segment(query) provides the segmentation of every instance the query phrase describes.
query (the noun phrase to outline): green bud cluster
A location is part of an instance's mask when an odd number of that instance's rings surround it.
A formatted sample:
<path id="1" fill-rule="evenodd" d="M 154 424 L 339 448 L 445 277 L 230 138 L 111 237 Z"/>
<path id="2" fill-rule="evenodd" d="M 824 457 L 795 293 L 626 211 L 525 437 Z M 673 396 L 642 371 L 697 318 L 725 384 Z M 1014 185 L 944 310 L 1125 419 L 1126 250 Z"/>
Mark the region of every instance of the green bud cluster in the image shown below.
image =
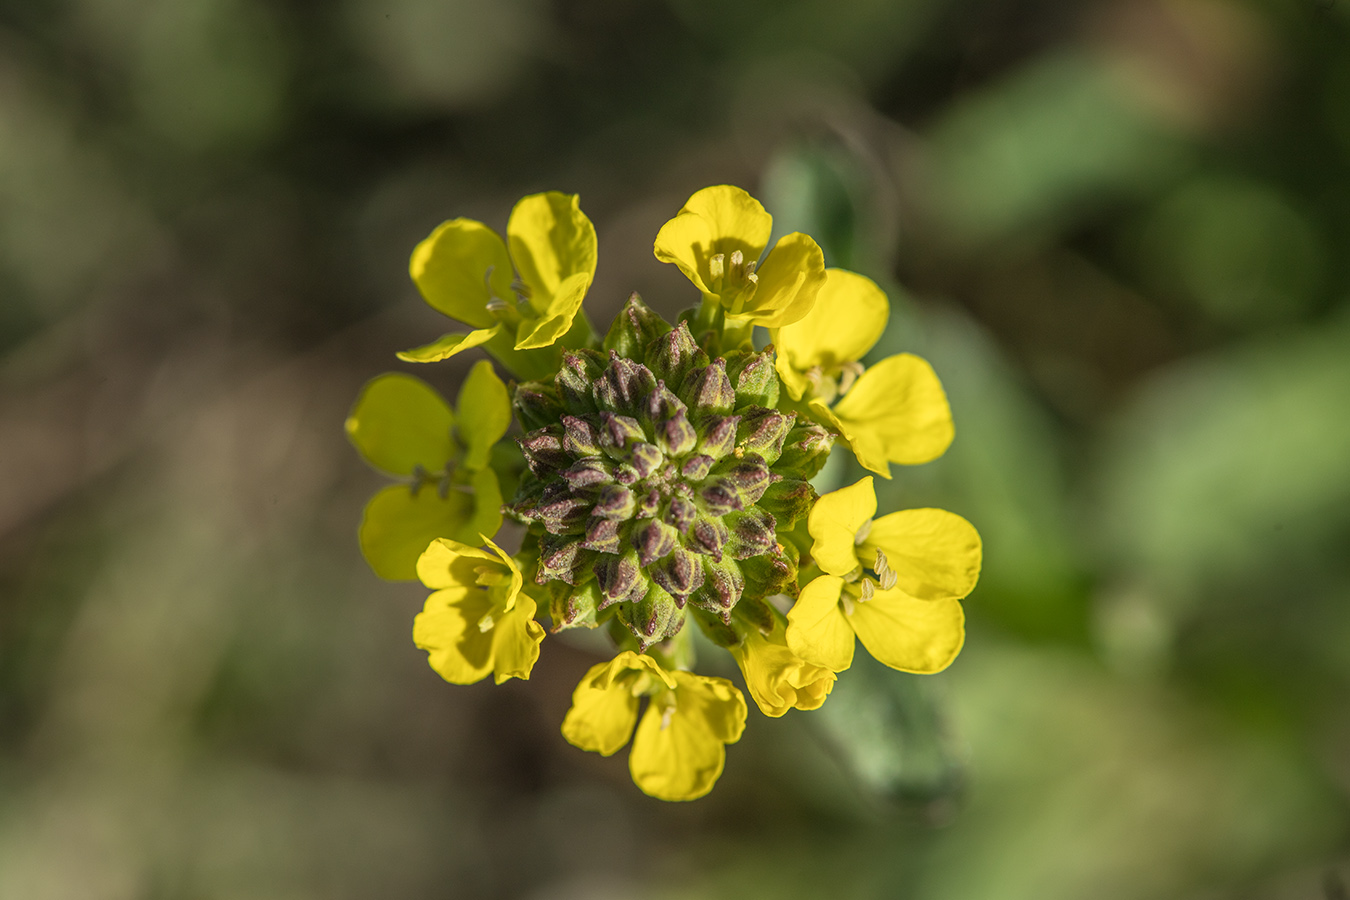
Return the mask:
<path id="1" fill-rule="evenodd" d="M 615 617 L 631 632 L 641 650 L 678 633 L 687 607 L 711 625 L 730 622 L 732 611 L 741 601 L 797 591 L 797 555 L 793 543 L 778 539 L 808 513 L 817 496 L 809 483 L 827 458 L 834 437 L 822 427 L 781 408 L 772 346 L 758 353 L 746 347 L 718 356 L 713 334 L 697 341 L 686 320 L 672 327 L 633 294 L 599 349 L 567 351 L 555 377 L 516 386 L 512 404 L 525 433 L 518 441 L 528 467 L 506 512 L 529 527 L 526 548 L 538 553 L 535 581 L 548 587 L 554 629 L 596 625 Z"/>

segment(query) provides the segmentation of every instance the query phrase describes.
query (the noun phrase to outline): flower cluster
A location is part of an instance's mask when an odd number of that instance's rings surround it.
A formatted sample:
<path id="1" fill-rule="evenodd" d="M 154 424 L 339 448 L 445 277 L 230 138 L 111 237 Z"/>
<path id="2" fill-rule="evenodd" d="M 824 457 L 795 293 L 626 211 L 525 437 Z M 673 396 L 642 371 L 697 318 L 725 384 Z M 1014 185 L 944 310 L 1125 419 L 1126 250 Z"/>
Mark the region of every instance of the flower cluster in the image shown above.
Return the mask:
<path id="1" fill-rule="evenodd" d="M 859 274 L 825 267 L 821 249 L 804 233 L 787 234 L 766 254 L 773 220 L 758 202 L 737 187 L 720 186 L 698 191 L 656 236 L 655 256 L 681 269 L 702 297 L 671 324 L 633 295 L 602 336 L 582 312 L 597 260 L 595 231 L 575 197 L 552 192 L 524 198 L 510 215 L 505 242 L 484 224 L 460 218 L 442 224 L 412 253 L 411 277 L 430 306 L 472 327 L 398 355 L 409 362 L 433 362 L 481 347 L 513 378 L 505 384 L 487 359 L 473 365 L 453 409 L 432 387 L 407 374 L 385 374 L 366 384 L 346 424 L 349 438 L 370 464 L 401 480 L 372 497 L 360 528 L 361 549 L 377 575 L 418 580 L 433 590 L 412 630 L 435 671 L 456 684 L 529 677 L 547 632 L 535 618 L 546 608 L 551 631 L 605 627 L 617 654 L 585 673 L 561 727 L 575 746 L 610 756 L 631 741 L 630 771 L 639 789 L 664 800 L 687 800 L 706 795 L 723 771 L 726 745 L 739 740 L 748 711 L 742 692 L 728 679 L 695 674 L 695 629 L 733 658 L 755 703 L 766 716 L 819 708 L 852 660 L 856 636 L 876 659 L 903 672 L 930 673 L 949 666 L 964 642 L 962 600 L 976 584 L 981 560 L 980 537 L 965 519 L 938 509 L 901 510 L 878 517 L 872 476 L 820 497 L 811 483 L 835 447 L 847 446 L 862 467 L 889 479 L 889 464 L 921 464 L 942 454 L 954 435 L 945 393 L 927 362 L 906 353 L 862 365 L 886 326 L 889 305 L 880 287 Z M 523 526 L 519 549 L 510 554 L 495 542 L 505 517 Z"/>

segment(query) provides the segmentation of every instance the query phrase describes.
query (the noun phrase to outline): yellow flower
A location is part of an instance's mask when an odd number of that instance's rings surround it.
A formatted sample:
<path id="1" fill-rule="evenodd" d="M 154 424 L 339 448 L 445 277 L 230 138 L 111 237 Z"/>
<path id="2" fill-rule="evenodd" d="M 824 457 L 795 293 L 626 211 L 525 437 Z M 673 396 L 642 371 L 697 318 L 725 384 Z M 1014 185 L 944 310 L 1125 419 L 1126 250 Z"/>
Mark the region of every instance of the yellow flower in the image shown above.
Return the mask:
<path id="1" fill-rule="evenodd" d="M 857 363 L 880 339 L 888 321 L 889 303 L 883 291 L 870 279 L 847 270 L 833 268 L 825 270 L 826 278 L 809 313 L 796 323 L 774 330 L 771 337 L 776 349 L 775 367 L 785 387 L 794 400 L 800 400 L 808 389 L 819 399 L 830 403 L 839 394 L 845 393 L 863 368 Z"/>
<path id="2" fill-rule="evenodd" d="M 752 697 L 765 715 L 779 718 L 790 709 L 812 710 L 821 707 L 834 685 L 837 676 L 830 669 L 807 662 L 795 654 L 787 645 L 785 623 L 779 613 L 773 611 L 773 630 L 766 635 L 752 625 L 741 642 L 729 648 L 742 672 Z"/>
<path id="3" fill-rule="evenodd" d="M 876 499 L 870 475 L 854 485 L 822 496 L 808 516 L 808 529 L 814 541 L 811 553 L 823 574 L 806 585 L 788 615 L 787 644 L 800 658 L 838 672 L 851 665 L 855 635 L 875 658 L 894 669 L 929 674 L 947 667 L 960 651 L 964 638 L 964 618 L 959 599 L 966 596 L 978 580 L 982 550 L 978 532 L 961 516 L 937 509 L 904 510 L 875 519 Z"/>
<path id="4" fill-rule="evenodd" d="M 954 431 L 947 398 L 935 373 L 927 362 L 912 354 L 899 354 L 884 359 L 862 373 L 841 400 L 832 409 L 819 399 L 810 399 L 809 408 L 818 418 L 842 434 L 861 466 L 890 479 L 889 463 L 914 465 L 930 461 L 941 455 L 951 443 Z"/>
<path id="5" fill-rule="evenodd" d="M 667 801 L 693 800 L 708 793 L 722 773 L 725 761 L 725 745 L 739 741 L 748 711 L 743 696 L 728 680 L 680 671 L 668 671 L 650 657 L 626 650 L 607 663 L 597 664 L 586 673 L 573 694 L 573 704 L 562 725 L 562 733 L 568 741 L 581 749 L 611 755 L 627 743 L 637 722 L 639 697 L 650 697 L 647 709 L 636 729 L 629 761 L 631 774 L 638 787 L 651 796 Z"/>
<path id="6" fill-rule="evenodd" d="M 944 390 L 928 363 L 910 354 L 894 355 L 865 370 L 858 361 L 877 343 L 885 329 L 890 308 L 884 293 L 871 279 L 842 269 L 829 269 L 814 305 L 806 316 L 794 324 L 774 329 L 771 336 L 777 352 L 775 366 L 784 386 L 795 401 L 805 397 L 814 416 L 842 434 L 862 466 L 890 479 L 889 463 L 916 464 L 932 461 L 944 452 L 954 437 L 951 416 Z"/>
<path id="7" fill-rule="evenodd" d="M 491 552 L 448 539 L 439 539 L 431 543 L 416 563 L 418 576 L 427 587 L 436 589 L 415 619 L 413 631 L 415 645 L 429 652 L 429 665 L 446 680 L 458 684 L 473 684 L 492 672 L 498 685 L 510 677 L 527 679 L 538 656 L 545 631 L 535 620 L 536 602 L 521 590 L 524 580 L 518 564 L 490 540 L 482 538 Z"/>
<path id="8" fill-rule="evenodd" d="M 493 445 L 504 436 L 511 422 L 510 400 L 504 383 L 497 377 L 489 360 L 476 363 L 463 383 L 455 411 L 434 389 L 416 377 L 400 373 L 386 373 L 365 384 L 344 426 L 350 440 L 370 465 L 405 482 L 381 489 L 366 506 L 359 531 L 361 551 L 376 574 L 390 580 L 414 580 L 418 558 L 432 540 L 442 536 L 471 542 L 480 534 L 495 534 L 500 526 L 502 498 L 497 476 L 488 461 Z"/>
<path id="9" fill-rule="evenodd" d="M 795 232 L 781 238 L 763 262 L 759 262 L 772 231 L 772 218 L 758 201 L 740 188 L 724 185 L 702 189 L 692 196 L 678 214 L 660 229 L 653 249 L 658 260 L 676 265 L 702 293 L 706 302 L 720 304 L 728 317 L 774 329 L 801 320 L 809 311 L 825 279 L 823 252 L 811 237 Z"/>
<path id="10" fill-rule="evenodd" d="M 510 362 L 513 352 L 549 347 L 571 329 L 596 270 L 597 244 L 594 226 L 580 209 L 578 196 L 550 192 L 525 197 L 514 207 L 507 226 L 509 250 L 498 235 L 482 223 L 462 217 L 443 223 L 413 250 L 409 271 L 427 303 L 442 313 L 475 327 L 473 332 L 448 334 L 430 344 L 397 354 L 411 363 L 443 360 L 473 347 L 485 345 Z"/>

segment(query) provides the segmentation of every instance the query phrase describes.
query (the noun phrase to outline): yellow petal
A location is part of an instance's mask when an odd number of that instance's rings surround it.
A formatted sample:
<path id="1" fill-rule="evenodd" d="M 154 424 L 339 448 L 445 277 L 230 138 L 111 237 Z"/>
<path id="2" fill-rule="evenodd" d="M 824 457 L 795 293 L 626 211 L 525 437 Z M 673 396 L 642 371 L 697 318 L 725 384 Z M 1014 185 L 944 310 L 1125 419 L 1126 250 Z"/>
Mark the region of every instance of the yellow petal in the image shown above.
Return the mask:
<path id="1" fill-rule="evenodd" d="M 526 319 L 519 325 L 515 350 L 537 349 L 550 346 L 570 330 L 590 285 L 590 277 L 580 272 L 568 277 L 560 284 L 547 309 L 539 318 Z"/>
<path id="2" fill-rule="evenodd" d="M 966 519 L 944 510 L 931 508 L 898 511 L 876 519 L 861 549 L 864 562 L 872 567 L 877 549 L 884 551 L 890 568 L 897 576 L 896 587 L 912 597 L 924 600 L 959 599 L 967 596 L 976 584 L 981 566 L 982 551 L 980 535 Z"/>
<path id="3" fill-rule="evenodd" d="M 704 295 L 717 291 L 708 265 L 712 256 L 720 252 L 728 262 L 732 253 L 739 249 L 746 263 L 757 262 L 767 244 L 772 228 L 772 218 L 758 201 L 737 186 L 721 185 L 703 189 L 691 196 L 679 213 L 659 230 L 653 250 L 659 261 L 676 264 Z"/>
<path id="4" fill-rule="evenodd" d="M 864 467 L 890 478 L 888 463 L 919 464 L 939 457 L 950 444 L 954 433 L 947 398 L 935 373 L 927 362 L 911 354 L 900 354 L 885 359 L 865 371 L 852 388 L 835 406 L 828 417 L 841 432 Z M 810 408 L 818 414 L 823 407 L 814 400 Z"/>
<path id="5" fill-rule="evenodd" d="M 756 272 L 758 280 L 756 289 L 743 309 L 732 308 L 729 313 L 768 328 L 779 328 L 799 321 L 809 313 L 826 278 L 822 251 L 813 239 L 804 234 L 795 232 L 781 238 Z"/>
<path id="6" fill-rule="evenodd" d="M 888 666 L 902 671 L 925 674 L 941 671 L 953 661 L 962 647 L 964 638 L 964 618 L 961 604 L 955 600 L 925 601 L 910 597 L 898 590 L 878 591 L 868 602 L 854 604 L 849 620 L 859 639 L 874 658 Z"/>
<path id="7" fill-rule="evenodd" d="M 521 572 L 515 561 L 490 540 L 486 540 L 486 547 L 481 548 L 453 539 L 439 538 L 429 543 L 417 561 L 416 567 L 417 575 L 424 585 L 433 589 L 460 587 L 503 587 L 503 605 L 510 606 L 505 601 L 505 594 L 518 592 L 523 583 Z"/>
<path id="8" fill-rule="evenodd" d="M 776 330 L 771 337 L 777 351 L 776 368 L 794 399 L 800 399 L 807 383 L 802 373 L 818 365 L 827 373 L 845 363 L 859 360 L 873 347 L 884 331 L 888 320 L 889 306 L 885 293 L 870 279 L 847 270 L 832 268 L 825 270 L 826 278 L 810 311 L 799 321 Z"/>
<path id="9" fill-rule="evenodd" d="M 510 400 L 505 384 L 496 374 L 490 361 L 481 360 L 472 367 L 461 388 L 456 404 L 459 417 L 458 436 L 467 448 L 464 465 L 477 470 L 486 466 L 492 446 L 505 435 L 511 420 Z"/>
<path id="10" fill-rule="evenodd" d="M 399 359 L 409 362 L 425 363 L 441 361 L 473 348 L 484 345 L 503 332 L 503 326 L 495 325 L 468 333 L 452 333 L 444 335 L 432 343 L 396 353 Z"/>
<path id="11" fill-rule="evenodd" d="M 478 328 L 491 326 L 495 320 L 485 307 L 493 297 L 509 301 L 514 297 L 511 289 L 513 274 L 506 248 L 498 235 L 480 222 L 459 218 L 441 224 L 415 248 L 410 261 L 410 273 L 427 303 L 444 314 Z"/>
<path id="12" fill-rule="evenodd" d="M 797 369 L 792 362 L 780 353 L 775 355 L 775 369 L 783 385 L 793 400 L 800 400 L 810 385 L 810 381 L 806 377 L 803 370 Z M 778 340 L 771 336 L 771 340 Z"/>
<path id="13" fill-rule="evenodd" d="M 425 487 L 414 496 L 408 485 L 399 484 L 387 487 L 375 494 L 365 508 L 359 531 L 359 540 L 363 555 L 376 575 L 387 580 L 412 580 L 417 578 L 418 559 L 432 541 L 441 537 L 476 539 L 474 497 L 452 489 L 443 500 L 433 487 Z M 428 585 L 432 587 L 444 587 L 449 585 Z"/>
<path id="14" fill-rule="evenodd" d="M 529 293 L 530 306 L 539 314 L 547 313 L 563 282 L 575 275 L 582 275 L 583 294 L 593 278 L 597 259 L 597 241 L 594 226 L 579 207 L 579 197 L 558 192 L 547 192 L 526 197 L 517 203 L 510 216 L 507 231 L 511 257 Z"/>
<path id="15" fill-rule="evenodd" d="M 519 593 L 513 607 L 497 617 L 492 628 L 492 662 L 495 681 L 499 685 L 510 678 L 528 679 L 539 656 L 539 646 L 545 636 L 545 630 L 534 619 L 537 609 L 535 601 L 524 593 Z"/>
<path id="16" fill-rule="evenodd" d="M 676 682 L 673 711 L 668 705 L 669 697 L 653 699 L 638 726 L 629 760 L 631 774 L 638 787 L 650 796 L 669 801 L 693 800 L 708 793 L 722 773 L 725 761 L 725 744 L 737 741 L 743 731 L 747 710 L 743 696 L 728 680 L 674 671 Z"/>
<path id="17" fill-rule="evenodd" d="M 839 601 L 844 582 L 841 578 L 826 575 L 818 577 L 805 586 L 787 616 L 786 642 L 792 652 L 806 662 L 837 672 L 846 670 L 852 663 L 855 640 L 854 633 L 840 606 Z"/>
<path id="18" fill-rule="evenodd" d="M 786 642 L 785 623 L 775 614 L 773 631 L 767 635 L 752 627 L 744 640 L 730 649 L 742 672 L 751 696 L 764 714 L 773 717 L 783 716 L 791 707 L 806 710 L 816 709 L 824 703 L 836 680 L 835 674 L 829 669 L 806 662 L 791 651 Z"/>
<path id="19" fill-rule="evenodd" d="M 612 661 L 593 666 L 585 675 L 573 693 L 573 701 L 562 725 L 562 733 L 566 740 L 581 749 L 610 756 L 628 742 L 637 719 L 638 700 L 625 682 L 613 680 Z"/>
<path id="20" fill-rule="evenodd" d="M 876 499 L 872 476 L 865 476 L 853 485 L 822 495 L 813 506 L 808 517 L 808 530 L 814 541 L 811 553 L 817 565 L 828 574 L 841 576 L 846 575 L 859 565 L 856 543 L 856 535 L 866 522 L 874 516 L 876 511 Z"/>
<path id="21" fill-rule="evenodd" d="M 491 613 L 492 604 L 485 591 L 465 588 L 454 588 L 435 592 L 427 598 L 423 611 L 415 617 L 413 633 L 415 645 L 429 652 L 428 662 L 445 680 L 458 684 L 472 684 L 484 678 L 493 668 L 493 637 L 490 629 L 486 632 L 479 627 L 483 617 Z"/>
<path id="22" fill-rule="evenodd" d="M 430 472 L 441 471 L 455 454 L 451 433 L 454 420 L 449 406 L 434 389 L 418 378 L 400 373 L 387 373 L 369 381 L 362 389 L 345 424 L 348 437 L 363 457 L 373 466 L 395 476 L 410 476 L 418 464 Z"/>

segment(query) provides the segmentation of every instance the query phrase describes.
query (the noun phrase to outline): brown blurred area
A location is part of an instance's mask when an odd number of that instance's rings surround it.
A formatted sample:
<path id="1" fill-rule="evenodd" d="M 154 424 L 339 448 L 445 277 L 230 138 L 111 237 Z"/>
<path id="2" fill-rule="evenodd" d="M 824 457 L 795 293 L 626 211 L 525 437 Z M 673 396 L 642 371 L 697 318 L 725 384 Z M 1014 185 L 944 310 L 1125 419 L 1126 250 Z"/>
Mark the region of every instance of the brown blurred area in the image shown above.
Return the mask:
<path id="1" fill-rule="evenodd" d="M 1350 229 L 1350 7 L 1342 0 L 1023 0 L 547 2 L 543 0 L 0 0 L 0 897 L 27 900 L 752 897 L 1331 899 L 1350 876 L 1350 323 L 1346 318 Z M 763 199 L 779 231 L 808 230 L 835 264 L 875 277 L 893 298 L 892 324 L 876 355 L 914 350 L 932 360 L 951 397 L 959 437 L 943 461 L 897 474 L 881 499 L 892 508 L 939 505 L 967 516 L 986 538 L 986 571 L 967 605 L 970 639 L 955 667 L 929 679 L 857 664 L 819 713 L 752 718 L 712 796 L 691 804 L 659 804 L 633 788 L 623 760 L 578 752 L 557 733 L 575 682 L 597 658 L 585 640 L 550 639 L 530 681 L 456 688 L 432 673 L 409 634 L 425 590 L 371 576 L 355 543 L 361 506 L 382 481 L 348 447 L 340 426 L 361 383 L 385 369 L 410 370 L 452 395 L 471 361 L 412 367 L 392 355 L 448 330 L 406 276 L 410 249 L 440 221 L 462 214 L 502 229 L 514 200 L 541 189 L 575 192 L 598 229 L 601 261 L 586 310 L 602 327 L 632 289 L 668 316 L 695 301 L 687 282 L 651 255 L 654 233 L 695 189 L 727 181 Z"/>

